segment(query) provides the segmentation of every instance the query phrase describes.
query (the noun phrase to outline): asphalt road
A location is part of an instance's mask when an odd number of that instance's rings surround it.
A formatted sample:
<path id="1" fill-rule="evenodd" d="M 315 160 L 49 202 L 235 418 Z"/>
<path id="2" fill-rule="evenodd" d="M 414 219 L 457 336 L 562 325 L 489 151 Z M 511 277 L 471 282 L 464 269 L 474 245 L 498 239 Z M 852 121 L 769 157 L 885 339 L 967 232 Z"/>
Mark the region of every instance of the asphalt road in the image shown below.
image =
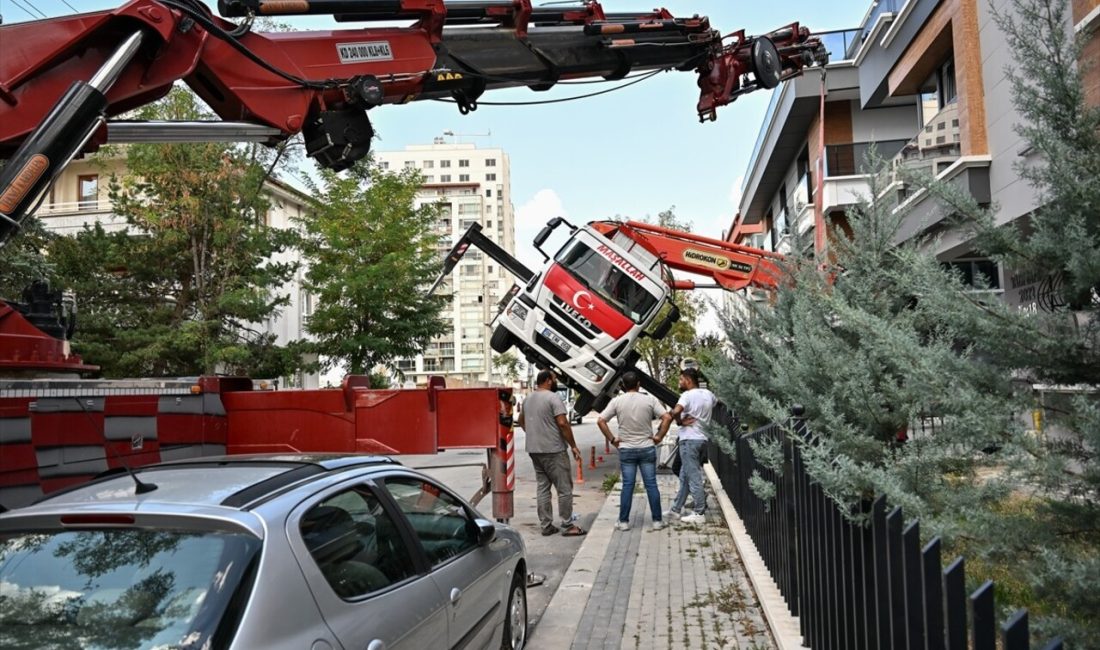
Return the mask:
<path id="1" fill-rule="evenodd" d="M 542 536 L 536 515 L 536 491 L 534 471 L 525 449 L 525 432 L 516 428 L 516 485 L 514 499 L 514 516 L 509 523 L 521 533 L 526 545 L 529 571 L 546 576 L 544 584 L 528 590 L 529 625 L 535 626 L 564 576 L 584 538 L 580 537 Z M 606 500 L 602 487 L 604 477 L 610 473 L 618 473 L 618 461 L 615 448 L 606 455 L 604 441 L 592 419 L 574 427 L 574 434 L 583 455 L 584 484 L 574 483 L 574 510 L 581 518 L 579 525 L 587 530 Z M 450 451 L 431 456 L 404 456 L 399 458 L 405 465 L 419 469 L 443 482 L 464 497 L 471 498 L 481 486 L 481 468 L 486 458 L 485 451 Z M 491 496 L 486 496 L 477 506 L 483 514 L 491 518 Z M 593 446 L 599 458 L 596 470 L 588 469 Z M 555 496 L 554 507 L 557 520 L 557 505 Z"/>

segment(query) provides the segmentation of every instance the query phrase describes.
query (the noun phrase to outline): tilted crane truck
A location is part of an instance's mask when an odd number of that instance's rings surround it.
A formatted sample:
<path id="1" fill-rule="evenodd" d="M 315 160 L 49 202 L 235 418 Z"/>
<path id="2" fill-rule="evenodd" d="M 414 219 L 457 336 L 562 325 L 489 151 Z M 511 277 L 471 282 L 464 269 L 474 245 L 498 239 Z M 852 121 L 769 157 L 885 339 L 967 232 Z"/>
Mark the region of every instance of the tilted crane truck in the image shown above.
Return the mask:
<path id="1" fill-rule="evenodd" d="M 609 13 L 595 0 L 535 8 L 529 0 L 311 0 L 219 0 L 219 18 L 200 0 L 133 0 L 117 8 L 30 22 L 0 25 L 0 153 L 0 247 L 30 218 L 67 162 L 107 143 L 249 141 L 276 144 L 301 133 L 308 155 L 327 168 L 341 171 L 368 154 L 374 131 L 367 113 L 384 105 L 431 99 L 454 102 L 462 114 L 474 110 L 485 90 L 525 86 L 540 92 L 568 80 L 598 77 L 614 81 L 637 72 L 671 70 L 696 72 L 700 93 L 697 109 L 700 120 L 715 120 L 716 109 L 757 88 L 770 88 L 828 58 L 819 40 L 797 22 L 763 36 L 718 33 L 706 17 L 677 18 L 666 10 Z M 421 453 L 464 446 L 489 448 L 493 458 L 494 515 L 505 519 L 511 513 L 511 420 L 506 391 L 456 392 L 433 383 L 426 391 L 370 391 L 363 377 L 348 377 L 340 390 L 256 391 L 248 378 L 204 377 L 191 381 L 139 380 L 131 382 L 79 379 L 94 370 L 69 348 L 69 328 L 53 296 L 33 294 L 25 304 L 0 302 L 0 507 L 17 505 L 36 495 L 88 478 L 98 471 L 186 455 L 286 450 Z M 162 98 L 180 80 L 213 109 L 221 122 L 141 122 L 119 119 L 129 111 Z M 625 355 L 667 295 L 658 270 L 633 263 L 642 302 L 630 309 L 607 306 L 605 317 L 625 329 Z M 351 29 L 263 33 L 252 29 L 254 18 L 328 14 Z M 586 314 L 617 296 L 593 297 L 590 305 L 575 294 L 565 297 Z M 610 373 L 577 384 L 597 393 L 614 376 Z M 601 344 L 591 357 L 597 364 L 621 351 Z M 381 21 L 411 23 L 400 27 L 371 25 Z M 584 229 L 592 246 L 598 230 Z M 610 237 L 609 250 L 626 259 Z M 581 277 L 565 259 L 570 279 Z"/>
<path id="2" fill-rule="evenodd" d="M 546 262 L 539 270 L 531 270 L 481 232 L 479 224 L 474 224 L 455 245 L 445 261 L 444 270 L 431 290 L 435 290 L 473 245 L 520 279 L 502 302 L 491 341 L 494 350 L 501 353 L 516 347 L 530 360 L 543 367 L 555 369 L 563 382 L 582 393 L 573 408 L 579 414 L 602 409 L 615 390 L 617 379 L 628 370 L 637 370 L 638 353 L 634 350 L 643 337 L 663 338 L 681 315 L 672 300 L 673 290 L 697 288 L 693 281 L 673 278 L 673 269 L 713 279 L 713 286 L 733 291 L 748 287 L 774 289 L 781 278 L 779 254 L 642 222 L 596 221 L 577 228 L 559 217 L 551 220 L 535 237 L 534 244 Z M 552 258 L 542 249 L 552 232 L 563 225 L 570 229 L 569 237 Z M 667 403 L 675 403 L 675 394 L 643 372 L 643 383 L 648 390 Z M 672 307 L 659 323 L 658 317 L 666 303 Z"/>

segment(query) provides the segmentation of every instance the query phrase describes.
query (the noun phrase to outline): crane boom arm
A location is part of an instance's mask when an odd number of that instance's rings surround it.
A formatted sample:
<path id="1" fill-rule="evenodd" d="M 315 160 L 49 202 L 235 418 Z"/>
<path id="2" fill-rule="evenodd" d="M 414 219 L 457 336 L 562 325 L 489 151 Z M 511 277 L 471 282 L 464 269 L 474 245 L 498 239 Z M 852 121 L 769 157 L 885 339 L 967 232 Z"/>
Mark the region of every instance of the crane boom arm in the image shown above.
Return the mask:
<path id="1" fill-rule="evenodd" d="M 591 225 L 610 239 L 619 234 L 628 237 L 657 257 L 667 266 L 673 269 L 711 278 L 721 287 L 731 291 L 751 287 L 766 289 L 775 289 L 781 278 L 779 263 L 785 258 L 780 254 L 652 224 L 634 221 L 621 222 L 605 221 Z M 670 284 L 679 289 L 690 289 L 695 287 L 691 281 L 672 280 Z"/>
<path id="2" fill-rule="evenodd" d="M 176 81 L 184 81 L 226 122 L 159 125 L 171 140 L 258 140 L 274 143 L 302 132 L 307 154 L 329 169 L 343 170 L 368 154 L 374 132 L 367 111 L 382 105 L 429 99 L 452 100 L 464 114 L 474 109 L 485 90 L 524 86 L 543 91 L 562 81 L 586 78 L 620 79 L 632 72 L 676 69 L 696 72 L 701 93 L 697 108 L 701 120 L 715 119 L 716 109 L 757 88 L 774 88 L 780 81 L 828 59 L 822 43 L 796 22 L 758 38 L 739 32 L 723 37 L 705 17 L 677 18 L 666 10 L 608 14 L 597 1 L 535 9 L 529 0 L 475 0 L 448 4 L 440 0 L 220 0 L 218 9 L 227 17 L 247 17 L 240 26 L 215 15 L 199 0 L 132 0 L 120 8 L 0 27 L 0 155 L 11 159 L 0 175 L 0 244 L 16 227 L 71 158 L 96 149 L 114 133 L 150 141 L 157 137 L 148 130 L 112 129 L 105 120 L 164 97 Z M 250 31 L 251 17 L 326 14 L 344 22 L 414 21 L 407 27 L 373 26 L 352 29 L 265 33 Z"/>

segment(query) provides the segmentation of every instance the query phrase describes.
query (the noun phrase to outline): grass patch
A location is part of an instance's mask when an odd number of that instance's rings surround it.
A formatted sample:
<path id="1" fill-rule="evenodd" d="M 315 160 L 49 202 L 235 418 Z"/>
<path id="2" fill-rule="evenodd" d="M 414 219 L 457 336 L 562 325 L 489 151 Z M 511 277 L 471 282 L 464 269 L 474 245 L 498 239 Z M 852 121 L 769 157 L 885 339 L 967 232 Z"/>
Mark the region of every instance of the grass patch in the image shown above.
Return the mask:
<path id="1" fill-rule="evenodd" d="M 603 480 L 602 489 L 605 493 L 609 494 L 620 480 L 620 474 L 612 472 L 606 475 Z"/>

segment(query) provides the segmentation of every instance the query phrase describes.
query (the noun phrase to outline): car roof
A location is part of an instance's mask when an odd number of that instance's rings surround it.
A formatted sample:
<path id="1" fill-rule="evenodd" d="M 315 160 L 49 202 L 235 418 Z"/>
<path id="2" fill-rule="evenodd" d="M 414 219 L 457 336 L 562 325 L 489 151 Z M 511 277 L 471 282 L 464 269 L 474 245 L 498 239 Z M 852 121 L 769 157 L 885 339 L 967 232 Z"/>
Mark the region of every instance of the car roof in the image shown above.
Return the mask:
<path id="1" fill-rule="evenodd" d="M 168 462 L 134 468 L 133 473 L 140 481 L 157 485 L 154 490 L 137 495 L 134 479 L 122 468 L 114 469 L 110 475 L 47 496 L 28 508 L 100 505 L 131 503 L 138 505 L 144 502 L 150 503 L 201 506 L 218 506 L 242 509 L 311 478 L 357 468 L 401 466 L 397 461 L 380 456 L 325 454 L 256 454 L 235 456 L 215 456 Z"/>

